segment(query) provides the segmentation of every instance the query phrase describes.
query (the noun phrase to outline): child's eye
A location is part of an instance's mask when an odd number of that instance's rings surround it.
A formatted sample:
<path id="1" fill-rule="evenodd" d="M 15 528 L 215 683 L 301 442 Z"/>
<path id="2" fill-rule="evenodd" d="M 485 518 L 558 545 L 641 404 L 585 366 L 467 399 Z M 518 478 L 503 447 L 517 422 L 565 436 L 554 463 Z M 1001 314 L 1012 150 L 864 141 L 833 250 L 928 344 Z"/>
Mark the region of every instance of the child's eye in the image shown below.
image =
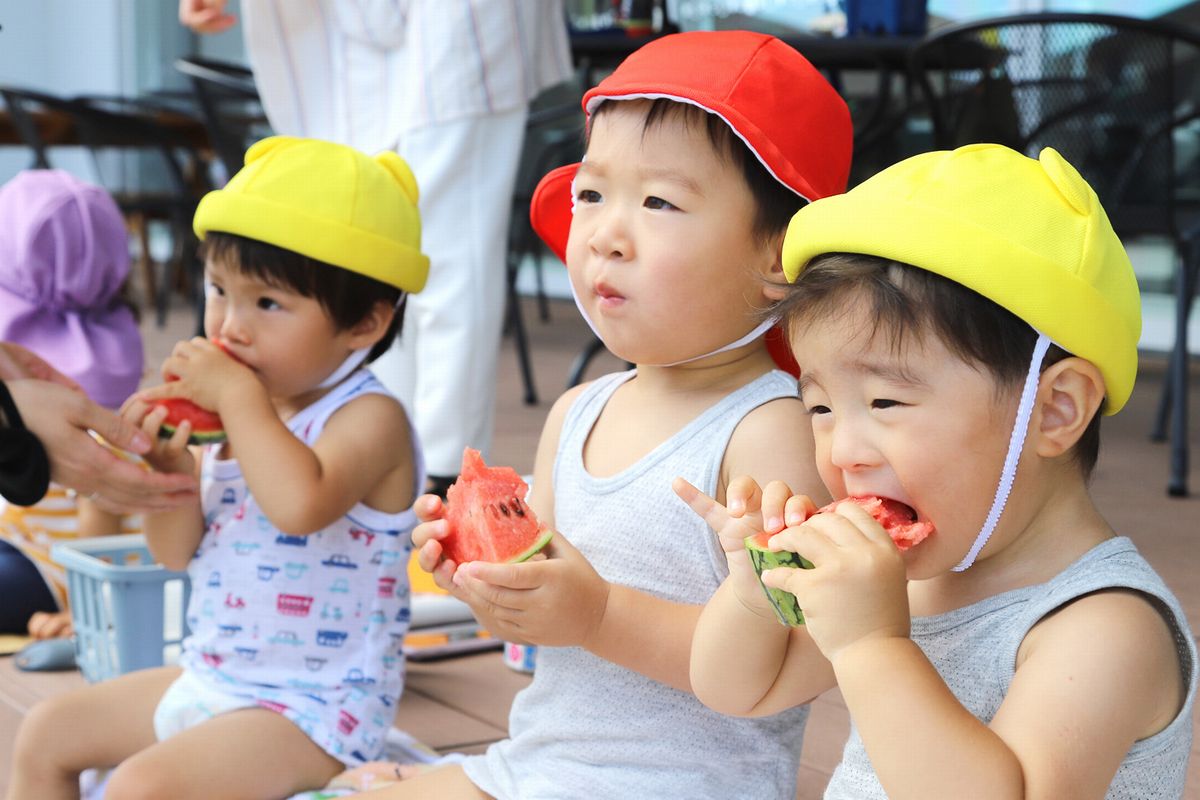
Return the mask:
<path id="1" fill-rule="evenodd" d="M 904 405 L 903 403 L 893 400 L 880 398 L 872 401 L 871 404 L 872 408 L 877 409 L 885 409 Z"/>
<path id="2" fill-rule="evenodd" d="M 601 199 L 599 192 L 589 189 L 584 189 L 577 192 L 576 197 L 577 202 L 586 203 L 598 203 Z"/>
<path id="3" fill-rule="evenodd" d="M 279 303 L 273 299 L 268 297 L 260 297 L 257 302 L 258 307 L 263 310 L 271 310 L 280 308 Z"/>
<path id="4" fill-rule="evenodd" d="M 814 405 L 807 409 L 810 415 L 818 415 L 831 413 L 831 409 L 827 406 L 823 405 Z"/>
<path id="5" fill-rule="evenodd" d="M 224 296 L 224 291 L 222 287 L 210 281 L 205 283 L 206 293 L 213 296 Z"/>
<path id="6" fill-rule="evenodd" d="M 647 208 L 654 210 L 677 210 L 677 207 L 668 201 L 655 196 L 650 196 L 645 199 L 644 206 Z"/>

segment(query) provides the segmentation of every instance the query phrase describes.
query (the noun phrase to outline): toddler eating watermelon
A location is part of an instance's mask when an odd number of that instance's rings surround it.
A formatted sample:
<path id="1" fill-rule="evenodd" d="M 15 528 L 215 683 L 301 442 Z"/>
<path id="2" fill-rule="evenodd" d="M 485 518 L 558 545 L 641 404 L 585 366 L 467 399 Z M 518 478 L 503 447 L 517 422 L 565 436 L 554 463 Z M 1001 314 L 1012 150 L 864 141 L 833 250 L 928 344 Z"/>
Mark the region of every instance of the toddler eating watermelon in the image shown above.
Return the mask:
<path id="1" fill-rule="evenodd" d="M 85 766 L 114 766 L 105 796 L 181 797 L 194 791 L 200 767 L 204 792 L 215 797 L 282 797 L 324 787 L 336 773 L 379 758 L 404 681 L 402 641 L 411 615 L 406 567 L 416 518 L 410 506 L 424 483 L 422 455 L 404 408 L 364 366 L 389 348 L 399 328 L 401 301 L 424 286 L 429 260 L 421 253 L 417 187 L 407 164 L 391 151 L 372 158 L 349 147 L 308 139 L 271 136 L 248 149 L 243 170 L 200 202 L 194 221 L 205 262 L 205 336 L 178 343 L 161 368 L 167 382 L 134 395 L 122 413 L 153 438 L 167 422 L 171 404 L 186 401 L 219 417 L 202 422 L 193 408 L 145 458 L 157 472 L 196 474 L 201 493 L 176 511 L 145 515 L 146 542 L 153 557 L 170 569 L 188 569 L 191 591 L 180 665 L 139 670 L 58 698 L 30 713 L 19 731 L 10 792 L 28 798 L 59 796 Z M 226 439 L 189 449 L 189 437 L 211 436 L 219 423 Z"/>
<path id="2" fill-rule="evenodd" d="M 793 211 L 812 199 L 844 190 L 852 133 L 847 107 L 834 90 L 798 52 L 774 37 L 741 31 L 671 34 L 643 45 L 583 99 L 589 129 L 586 159 L 545 176 L 530 208 L 535 228 L 554 252 L 564 259 L 580 309 L 607 349 L 636 369 L 599 378 L 564 394 L 549 412 L 535 458 L 529 507 L 554 535 L 541 558 L 520 563 L 462 562 L 446 517 L 459 512 L 428 496 L 416 504 L 424 523 L 413 532 L 421 563 L 443 587 L 470 604 L 484 627 L 504 640 L 538 645 L 533 682 L 513 701 L 507 738 L 480 754 L 374 792 L 369 797 L 624 798 L 719 797 L 794 799 L 806 708 L 752 721 L 712 714 L 692 696 L 688 671 L 689 644 L 698 611 L 726 574 L 726 559 L 703 524 L 671 494 L 671 479 L 681 473 L 710 493 L 720 495 L 730 474 L 779 475 L 811 494 L 822 493 L 794 377 L 776 368 L 762 337 L 771 326 L 767 278 L 779 269 L 782 234 Z"/>
<path id="3" fill-rule="evenodd" d="M 1034 159 L 999 145 L 979 144 L 907 158 L 840 196 L 819 200 L 795 214 L 784 242 L 781 313 L 802 369 L 801 390 L 816 444 L 817 468 L 833 496 L 903 498 L 822 507 L 784 483 L 735 478 L 722 505 L 680 483 L 679 492 L 718 532 L 725 547 L 754 534 L 797 562 L 761 572 L 769 597 L 730 577 L 707 605 L 695 630 L 690 676 L 698 697 L 718 712 L 754 716 L 776 714 L 837 685 L 851 716 L 851 734 L 825 798 L 1062 797 L 1183 797 L 1198 669 L 1196 642 L 1178 601 L 1129 539 L 1115 534 L 1088 496 L 1087 479 L 1097 460 L 1100 416 L 1118 412 L 1131 395 L 1138 362 L 1140 299 L 1132 266 L 1095 193 L 1072 166 L 1050 147 Z M 778 626 L 773 604 L 787 620 L 804 625 Z"/>

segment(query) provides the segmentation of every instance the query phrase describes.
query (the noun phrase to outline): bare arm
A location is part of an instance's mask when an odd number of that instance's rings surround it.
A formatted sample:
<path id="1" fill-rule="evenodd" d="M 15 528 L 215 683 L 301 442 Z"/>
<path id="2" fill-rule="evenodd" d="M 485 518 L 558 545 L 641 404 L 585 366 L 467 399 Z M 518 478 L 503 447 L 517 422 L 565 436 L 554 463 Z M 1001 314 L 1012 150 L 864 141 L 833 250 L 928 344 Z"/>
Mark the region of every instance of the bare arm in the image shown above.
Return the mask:
<path id="1" fill-rule="evenodd" d="M 1134 742 L 1162 730 L 1177 714 L 1184 697 L 1178 659 L 1164 619 L 1140 596 L 1126 592 L 1105 592 L 1082 598 L 1040 622 L 1026 638 L 1009 692 L 990 725 L 986 725 L 961 706 L 914 643 L 908 640 L 869 641 L 848 650 L 835 661 L 839 683 L 877 773 L 891 798 L 966 796 L 985 798 L 1103 798 L 1122 758 Z M 887 664 L 887 681 L 880 681 L 880 664 Z M 905 744 L 915 738 L 922 743 L 917 749 Z"/>
<path id="2" fill-rule="evenodd" d="M 173 570 L 185 570 L 197 549 L 204 533 L 203 514 L 199 495 L 195 494 L 187 504 L 171 509 L 143 515 L 143 531 L 147 546 L 155 561 Z M 122 410 L 123 418 L 131 424 L 138 425 L 153 444 L 145 455 L 145 462 L 160 475 L 191 476 L 198 484 L 200 469 L 199 450 L 193 452 L 186 443 L 191 433 L 190 423 L 184 421 L 167 440 L 158 436 L 167 410 L 161 407 L 155 408 L 134 394 Z"/>
<path id="3" fill-rule="evenodd" d="M 743 421 L 741 438 L 732 444 L 726 461 L 733 470 L 745 470 L 741 477 L 730 481 L 726 497 L 729 509 L 682 481 L 676 481 L 676 492 L 718 533 L 731 573 L 702 611 L 691 650 L 691 677 L 697 696 L 715 710 L 744 717 L 772 714 L 807 701 L 834 685 L 832 670 L 803 627 L 795 629 L 782 625 L 776 618 L 755 575 L 743 545 L 744 538 L 764 530 L 775 532 L 784 528 L 784 507 L 813 506 L 812 496 L 822 503 L 827 495 L 816 471 L 811 426 L 800 402 L 789 399 L 771 403 Z M 773 478 L 762 493 L 750 472 L 764 479 Z"/>
<path id="4" fill-rule="evenodd" d="M 316 443 L 311 448 L 289 430 L 254 373 L 204 338 L 178 343 L 162 371 L 178 379 L 139 393 L 142 400 L 182 396 L 219 414 L 246 483 L 262 511 L 276 528 L 289 535 L 307 535 L 323 529 L 380 486 L 385 479 L 397 476 L 410 460 L 410 431 L 402 408 L 393 398 L 369 393 L 354 398 L 330 417 Z M 411 502 L 411 487 L 396 479 L 397 492 L 404 495 L 385 499 L 384 511 L 400 511 Z"/>

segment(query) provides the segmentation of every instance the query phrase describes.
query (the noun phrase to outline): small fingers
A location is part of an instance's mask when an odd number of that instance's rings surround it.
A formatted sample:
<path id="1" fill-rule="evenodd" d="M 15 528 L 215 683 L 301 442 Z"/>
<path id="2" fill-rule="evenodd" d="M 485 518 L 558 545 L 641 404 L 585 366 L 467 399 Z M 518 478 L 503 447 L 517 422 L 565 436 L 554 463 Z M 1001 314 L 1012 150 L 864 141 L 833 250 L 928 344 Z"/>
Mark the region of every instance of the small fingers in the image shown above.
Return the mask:
<path id="1" fill-rule="evenodd" d="M 715 531 L 721 530 L 729 520 L 730 516 L 725 507 L 701 491 L 682 477 L 676 477 L 672 483 L 672 489 L 676 494 L 682 500 Z"/>
<path id="2" fill-rule="evenodd" d="M 818 506 L 806 495 L 796 495 L 788 498 L 784 508 L 784 519 L 785 525 L 792 526 L 801 524 L 816 512 Z"/>
<path id="3" fill-rule="evenodd" d="M 445 513 L 445 507 L 443 501 L 438 495 L 432 494 L 422 494 L 416 500 L 413 505 L 414 511 L 421 522 L 429 522 L 443 518 Z"/>
<path id="4" fill-rule="evenodd" d="M 427 539 L 418 547 L 417 554 L 418 565 L 426 572 L 433 573 L 443 560 L 443 553 L 441 543 L 435 539 Z"/>
<path id="5" fill-rule="evenodd" d="M 456 575 L 456 580 L 460 578 L 471 578 L 483 584 L 502 588 L 524 590 L 535 588 L 542 584 L 542 576 L 538 564 L 501 564 L 476 561 L 463 564 Z"/>
<path id="6" fill-rule="evenodd" d="M 852 502 L 841 502 L 835 510 L 836 514 L 848 521 L 861 536 L 877 544 L 894 546 L 891 537 L 880 524 L 859 504 Z"/>
<path id="7" fill-rule="evenodd" d="M 449 524 L 440 518 L 418 524 L 413 530 L 413 544 L 418 548 L 423 548 L 429 541 L 439 541 L 445 538 L 449 533 Z"/>
<path id="8" fill-rule="evenodd" d="M 726 491 L 726 508 L 730 517 L 738 518 L 748 512 L 755 513 L 759 511 L 762 506 L 763 493 L 757 481 L 749 476 L 738 476 L 730 483 Z"/>
<path id="9" fill-rule="evenodd" d="M 793 493 L 789 486 L 783 481 L 770 481 L 763 491 L 762 506 L 762 513 L 764 521 L 764 530 L 769 533 L 775 533 L 783 529 L 785 522 L 785 506 L 789 499 L 793 497 Z"/>
<path id="10" fill-rule="evenodd" d="M 488 614 L 507 619 L 515 612 L 521 611 L 528 602 L 528 590 L 509 588 L 482 580 L 461 567 L 454 575 L 455 583 L 474 597 L 473 605 L 483 604 Z"/>

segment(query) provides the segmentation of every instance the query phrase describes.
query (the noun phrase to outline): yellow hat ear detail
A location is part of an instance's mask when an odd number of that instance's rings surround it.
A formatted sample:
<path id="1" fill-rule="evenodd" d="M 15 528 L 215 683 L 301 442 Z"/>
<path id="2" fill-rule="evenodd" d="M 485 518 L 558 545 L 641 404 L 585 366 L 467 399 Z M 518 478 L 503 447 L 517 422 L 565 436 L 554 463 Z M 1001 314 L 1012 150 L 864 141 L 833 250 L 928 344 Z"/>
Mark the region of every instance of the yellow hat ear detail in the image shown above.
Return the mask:
<path id="1" fill-rule="evenodd" d="M 274 150 L 294 144 L 301 140 L 295 137 L 277 135 L 265 138 L 255 143 L 246 151 L 244 163 L 248 165 Z"/>
<path id="2" fill-rule="evenodd" d="M 1043 169 L 1065 201 L 1077 212 L 1086 216 L 1092 213 L 1096 200 L 1094 193 L 1076 169 L 1063 158 L 1054 148 L 1044 147 L 1039 155 L 1039 161 Z"/>
<path id="3" fill-rule="evenodd" d="M 385 151 L 375 156 L 375 161 L 390 173 L 401 187 L 415 207 L 419 198 L 419 191 L 415 177 L 407 163 L 397 154 L 391 151 Z"/>

